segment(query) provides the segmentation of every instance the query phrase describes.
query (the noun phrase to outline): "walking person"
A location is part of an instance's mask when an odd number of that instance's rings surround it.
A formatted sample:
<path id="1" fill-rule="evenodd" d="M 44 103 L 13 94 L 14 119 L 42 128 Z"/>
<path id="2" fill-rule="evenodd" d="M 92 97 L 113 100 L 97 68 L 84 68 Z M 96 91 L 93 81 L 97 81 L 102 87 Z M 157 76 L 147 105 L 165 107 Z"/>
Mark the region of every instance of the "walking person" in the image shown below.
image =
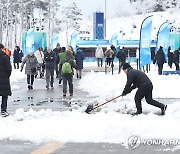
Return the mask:
<path id="1" fill-rule="evenodd" d="M 60 61 L 60 65 L 59 65 L 61 70 L 61 74 L 63 79 L 63 97 L 66 97 L 67 89 L 67 82 L 69 86 L 69 90 L 70 96 L 73 96 L 73 75 L 74 73 L 73 68 L 76 68 L 76 64 L 74 60 L 74 57 L 72 51 L 67 50 L 65 53 L 65 57 Z"/>
<path id="2" fill-rule="evenodd" d="M 47 48 L 47 51 L 44 56 L 45 63 L 46 73 L 46 87 L 48 90 L 50 85 L 53 90 L 54 86 L 53 88 L 54 80 L 54 74 L 55 60 L 55 56 L 54 52 L 52 52 L 50 48 Z"/>
<path id="3" fill-rule="evenodd" d="M 105 56 L 107 65 L 110 66 L 111 66 L 112 59 L 114 52 L 109 46 L 105 52 Z"/>
<path id="4" fill-rule="evenodd" d="M 10 58 L 1 50 L 5 47 L 4 46 L 3 44 L 0 44 L 0 96 L 2 96 L 1 111 L 1 116 L 4 117 L 8 116 L 10 114 L 7 111 L 7 106 L 8 96 L 11 96 L 11 89 L 10 82 L 9 77 L 10 79 L 12 69 L 11 67 Z"/>
<path id="5" fill-rule="evenodd" d="M 111 63 L 112 61 L 111 67 L 114 67 L 114 60 L 116 53 L 116 49 L 114 45 L 111 45 L 110 47 L 113 52 L 112 57 Z"/>
<path id="6" fill-rule="evenodd" d="M 76 70 L 76 74 L 78 80 L 78 78 L 81 79 L 82 75 L 83 64 L 84 56 L 84 55 L 81 49 L 78 49 L 75 55 L 76 65 L 77 65 Z"/>
<path id="7" fill-rule="evenodd" d="M 68 46 L 68 49 L 67 50 L 72 52 L 75 59 L 75 54 L 74 50 L 72 46 Z M 76 46 L 76 50 L 78 50 L 78 46 Z"/>
<path id="8" fill-rule="evenodd" d="M 56 59 L 57 59 L 57 56 L 58 58 L 60 51 L 61 53 L 61 48 L 59 43 L 58 42 L 55 49 L 53 49 L 53 50 L 55 58 Z M 58 62 L 57 64 L 55 60 L 54 66 L 55 65 L 54 69 L 55 69 L 56 74 L 56 78 L 58 78 L 59 73 L 58 68 Z"/>
<path id="9" fill-rule="evenodd" d="M 179 65 L 180 51 L 180 46 L 177 51 L 176 49 L 175 53 L 174 51 L 173 61 L 176 67 L 176 70 L 179 70 Z"/>
<path id="10" fill-rule="evenodd" d="M 63 58 L 64 60 L 66 48 L 64 47 L 62 47 L 61 53 L 60 51 L 58 58 L 57 56 L 56 63 L 58 63 L 58 65 Z M 62 78 L 60 66 L 59 67 L 59 86 L 61 84 L 62 80 Z"/>
<path id="11" fill-rule="evenodd" d="M 31 89 L 33 89 L 33 85 L 35 76 L 37 73 L 38 62 L 36 57 L 32 51 L 30 51 L 28 55 L 24 58 L 21 65 L 21 71 L 20 69 L 21 73 L 23 69 L 25 64 L 26 64 L 25 69 L 25 73 L 27 76 L 27 82 L 29 91 Z"/>
<path id="12" fill-rule="evenodd" d="M 162 75 L 162 72 L 164 63 L 166 63 L 165 55 L 163 51 L 163 47 L 161 45 L 155 56 L 155 58 L 153 63 L 154 65 L 157 61 L 158 69 L 158 74 L 161 75 Z"/>
<path id="13" fill-rule="evenodd" d="M 101 66 L 102 68 L 103 62 L 104 53 L 102 47 L 99 45 L 96 50 L 95 55 L 95 56 L 97 59 L 97 64 L 99 68 Z"/>
<path id="14" fill-rule="evenodd" d="M 118 58 L 119 62 L 119 67 L 118 74 L 120 74 L 121 70 L 122 67 L 126 60 L 126 56 L 124 51 L 122 47 L 119 47 L 119 50 L 116 57 Z"/>
<path id="15" fill-rule="evenodd" d="M 141 71 L 133 69 L 128 63 L 124 63 L 123 68 L 122 68 L 125 73 L 127 76 L 127 81 L 124 89 L 122 93 L 122 96 L 124 96 L 131 92 L 133 89 L 138 88 L 138 89 L 135 95 L 135 98 L 134 98 L 137 110 L 137 112 L 132 115 L 137 115 L 142 113 L 142 109 L 141 100 L 145 97 L 146 102 L 151 105 L 152 105 L 161 109 L 161 114 L 164 115 L 167 107 L 167 105 L 162 104 L 157 101 L 152 99 L 152 95 L 153 85 L 151 81 L 145 73 Z"/>
<path id="16" fill-rule="evenodd" d="M 173 59 L 173 55 L 174 55 L 173 51 L 170 47 L 170 50 L 168 50 L 168 65 L 171 69 L 172 67 Z"/>
<path id="17" fill-rule="evenodd" d="M 21 61 L 21 56 L 20 51 L 21 53 L 20 48 L 19 46 L 15 46 L 14 52 L 13 55 L 13 59 L 14 69 L 17 69 L 15 68 L 19 69 L 19 64 Z M 16 65 L 17 65 L 17 66 L 16 67 Z"/>
<path id="18" fill-rule="evenodd" d="M 44 54 L 42 48 L 38 48 L 38 49 L 35 53 L 36 59 L 37 57 L 38 65 L 38 69 L 37 67 L 39 74 L 40 78 L 42 78 L 44 73 L 43 72 L 44 56 Z M 38 75 L 38 74 L 37 73 L 37 75 Z"/>

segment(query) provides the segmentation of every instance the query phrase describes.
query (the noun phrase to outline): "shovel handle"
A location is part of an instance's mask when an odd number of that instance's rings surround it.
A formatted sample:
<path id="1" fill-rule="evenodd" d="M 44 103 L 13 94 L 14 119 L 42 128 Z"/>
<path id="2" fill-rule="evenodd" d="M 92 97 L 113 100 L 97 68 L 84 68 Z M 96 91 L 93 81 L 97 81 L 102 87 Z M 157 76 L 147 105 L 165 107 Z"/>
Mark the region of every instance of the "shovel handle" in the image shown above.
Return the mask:
<path id="1" fill-rule="evenodd" d="M 109 100 L 93 108 L 91 111 L 97 109 L 95 108 L 99 108 L 99 107 L 104 105 L 118 98 L 122 96 L 123 95 L 120 95 L 116 97 L 111 99 L 112 100 Z"/>

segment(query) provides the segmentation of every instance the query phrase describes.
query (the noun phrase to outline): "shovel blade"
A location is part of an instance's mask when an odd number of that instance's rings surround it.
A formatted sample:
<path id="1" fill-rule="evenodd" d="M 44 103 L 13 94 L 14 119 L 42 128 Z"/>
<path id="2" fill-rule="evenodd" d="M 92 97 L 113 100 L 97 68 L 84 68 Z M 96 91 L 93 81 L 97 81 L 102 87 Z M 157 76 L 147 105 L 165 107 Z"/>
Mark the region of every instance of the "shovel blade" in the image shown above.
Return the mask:
<path id="1" fill-rule="evenodd" d="M 93 109 L 93 105 L 88 105 L 87 109 L 84 111 L 89 114 Z"/>

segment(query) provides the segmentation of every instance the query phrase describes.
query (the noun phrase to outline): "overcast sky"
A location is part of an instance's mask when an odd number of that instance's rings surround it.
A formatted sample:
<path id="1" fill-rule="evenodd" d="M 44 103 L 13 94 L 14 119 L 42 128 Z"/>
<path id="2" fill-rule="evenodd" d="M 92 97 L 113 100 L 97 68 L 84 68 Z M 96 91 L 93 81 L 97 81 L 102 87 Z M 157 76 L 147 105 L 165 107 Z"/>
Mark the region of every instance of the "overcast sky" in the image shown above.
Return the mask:
<path id="1" fill-rule="evenodd" d="M 76 3 L 81 10 L 83 15 L 84 15 L 84 18 L 88 18 L 88 16 L 91 16 L 92 19 L 93 13 L 94 12 L 99 11 L 104 12 L 105 8 L 105 1 L 106 1 L 107 14 L 107 18 L 111 17 L 118 11 L 118 7 L 123 5 L 125 7 L 129 4 L 129 0 L 66 0 L 62 0 L 62 3 L 66 5 L 67 4 L 73 2 L 73 1 L 76 2 Z"/>

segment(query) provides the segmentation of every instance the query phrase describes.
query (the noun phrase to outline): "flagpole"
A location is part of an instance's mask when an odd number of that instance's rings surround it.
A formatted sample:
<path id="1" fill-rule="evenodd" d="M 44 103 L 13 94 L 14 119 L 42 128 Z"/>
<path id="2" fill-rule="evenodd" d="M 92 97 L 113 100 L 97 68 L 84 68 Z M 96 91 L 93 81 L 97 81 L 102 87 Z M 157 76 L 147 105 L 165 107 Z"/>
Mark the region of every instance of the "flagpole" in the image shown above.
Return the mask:
<path id="1" fill-rule="evenodd" d="M 106 0 L 105 1 L 105 9 L 104 22 L 104 39 L 106 39 L 106 21 L 107 15 L 106 17 L 107 12 L 106 7 Z"/>

